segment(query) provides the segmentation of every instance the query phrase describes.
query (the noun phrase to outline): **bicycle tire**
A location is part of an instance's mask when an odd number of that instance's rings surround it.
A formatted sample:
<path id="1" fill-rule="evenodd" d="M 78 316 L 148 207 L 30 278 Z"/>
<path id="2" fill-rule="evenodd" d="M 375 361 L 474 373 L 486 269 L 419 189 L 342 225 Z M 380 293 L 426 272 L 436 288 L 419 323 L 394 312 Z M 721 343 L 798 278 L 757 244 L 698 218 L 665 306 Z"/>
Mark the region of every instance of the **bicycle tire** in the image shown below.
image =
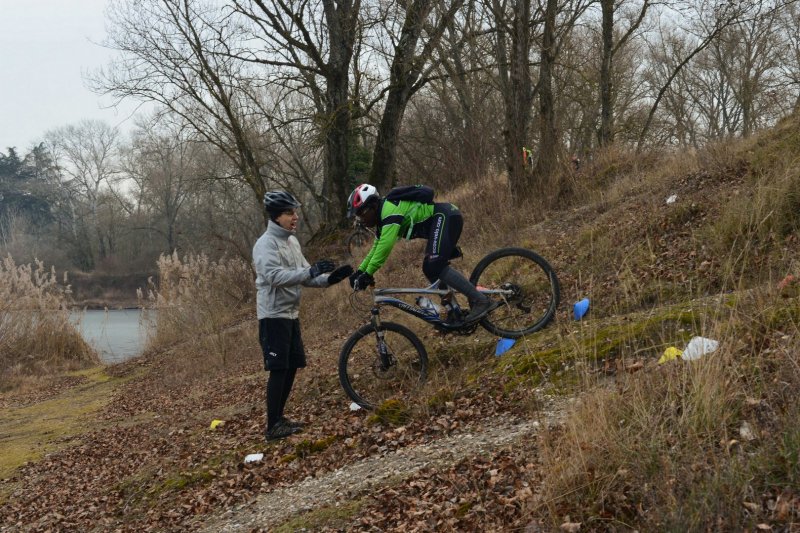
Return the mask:
<path id="1" fill-rule="evenodd" d="M 426 349 L 418 337 L 406 327 L 392 322 L 382 322 L 376 331 L 371 322 L 362 326 L 347 339 L 340 352 L 338 368 L 340 383 L 350 399 L 365 409 L 373 409 L 389 399 L 411 400 L 427 377 L 428 359 Z M 382 369 L 377 346 L 377 331 L 383 331 L 385 341 L 394 364 L 387 369 Z"/>
<path id="2" fill-rule="evenodd" d="M 475 267 L 470 277 L 472 284 L 490 289 L 498 289 L 504 286 L 513 288 L 519 293 L 509 298 L 503 298 L 503 304 L 480 321 L 480 325 L 492 333 L 505 338 L 517 338 L 541 330 L 554 318 L 560 299 L 560 285 L 554 270 L 546 260 L 533 251 L 522 248 L 502 248 L 487 254 Z"/>
<path id="3" fill-rule="evenodd" d="M 372 240 L 373 236 L 370 232 L 362 229 L 354 232 L 349 235 L 346 240 L 346 244 L 348 253 L 351 257 L 354 256 L 354 250 L 364 246 Z"/>

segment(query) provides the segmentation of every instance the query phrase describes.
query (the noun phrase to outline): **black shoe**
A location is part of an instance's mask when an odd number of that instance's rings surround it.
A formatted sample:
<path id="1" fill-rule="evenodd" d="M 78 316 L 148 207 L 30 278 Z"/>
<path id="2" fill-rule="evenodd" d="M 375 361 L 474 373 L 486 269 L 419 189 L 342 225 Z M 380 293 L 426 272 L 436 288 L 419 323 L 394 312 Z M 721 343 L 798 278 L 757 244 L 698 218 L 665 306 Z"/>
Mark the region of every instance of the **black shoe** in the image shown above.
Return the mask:
<path id="1" fill-rule="evenodd" d="M 283 416 L 280 420 L 282 423 L 292 428 L 300 430 L 304 429 L 306 425 L 304 422 L 297 421 L 291 420 Z"/>
<path id="2" fill-rule="evenodd" d="M 277 440 L 286 438 L 296 433 L 300 432 L 300 429 L 292 427 L 286 424 L 282 421 L 278 421 L 272 428 L 267 431 L 265 436 L 267 441 Z"/>
<path id="3" fill-rule="evenodd" d="M 501 301 L 487 299 L 485 301 L 481 301 L 471 304 L 469 313 L 464 317 L 463 321 L 467 324 L 475 322 L 482 319 L 490 312 L 502 305 Z"/>

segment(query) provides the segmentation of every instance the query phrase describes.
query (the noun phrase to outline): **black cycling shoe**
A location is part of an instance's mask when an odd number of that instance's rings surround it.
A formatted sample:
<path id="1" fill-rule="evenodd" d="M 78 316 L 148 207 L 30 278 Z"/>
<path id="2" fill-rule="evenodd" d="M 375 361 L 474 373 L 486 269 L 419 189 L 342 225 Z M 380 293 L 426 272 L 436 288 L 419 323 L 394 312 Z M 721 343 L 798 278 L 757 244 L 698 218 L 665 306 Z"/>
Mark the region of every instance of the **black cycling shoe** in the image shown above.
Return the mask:
<path id="1" fill-rule="evenodd" d="M 285 423 L 281 420 L 276 423 L 271 429 L 267 431 L 265 436 L 267 441 L 277 440 L 286 438 L 292 435 L 301 431 L 299 428 L 292 427 Z"/>
<path id="2" fill-rule="evenodd" d="M 280 420 L 282 423 L 290 427 L 295 429 L 302 430 L 306 425 L 304 422 L 291 420 L 283 416 Z"/>
<path id="3" fill-rule="evenodd" d="M 485 301 L 478 302 L 471 304 L 469 313 L 463 318 L 463 321 L 466 325 L 482 319 L 490 312 L 502 305 L 502 302 L 497 300 L 491 300 L 487 298 Z"/>

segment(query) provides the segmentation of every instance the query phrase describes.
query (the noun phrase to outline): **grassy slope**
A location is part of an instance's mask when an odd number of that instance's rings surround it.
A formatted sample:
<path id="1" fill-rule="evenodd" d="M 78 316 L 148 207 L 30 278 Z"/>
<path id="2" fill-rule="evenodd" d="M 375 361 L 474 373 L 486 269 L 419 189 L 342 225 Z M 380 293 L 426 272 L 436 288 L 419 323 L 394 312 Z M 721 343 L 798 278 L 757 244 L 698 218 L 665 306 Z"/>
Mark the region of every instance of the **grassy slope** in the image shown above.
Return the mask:
<path id="1" fill-rule="evenodd" d="M 800 124 L 794 118 L 750 141 L 713 147 L 672 160 L 607 153 L 573 179 L 567 195 L 548 204 L 565 206 L 545 212 L 535 203 L 508 210 L 502 195 L 475 199 L 475 185 L 449 194 L 465 212 L 465 259 L 457 265 L 465 271 L 490 249 L 511 244 L 533 247 L 554 265 L 563 284 L 563 304 L 555 325 L 519 343 L 499 360 L 491 357 L 495 340 L 484 332 L 470 338 L 440 338 L 414 322 L 437 366 L 422 402 L 414 408 L 400 440 L 390 426 L 350 412 L 335 377 L 337 347 L 365 316 L 350 309 L 345 288 L 306 292 L 303 311 L 304 335 L 312 364 L 300 376 L 288 408 L 311 424 L 303 437 L 267 446 L 265 467 L 241 468 L 242 455 L 260 447 L 263 416 L 263 374 L 252 328 L 239 328 L 205 346 L 193 341 L 153 356 L 142 366 L 150 373 L 122 387 L 96 426 L 87 424 L 82 443 L 17 470 L 0 525 L 20 521 L 35 530 L 59 523 L 79 529 L 87 524 L 180 531 L 193 516 L 219 512 L 279 483 L 290 483 L 392 447 L 401 447 L 509 412 L 535 417 L 544 396 L 577 396 L 564 424 L 528 447 L 468 461 L 444 472 L 425 472 L 336 518 L 336 528 L 406 529 L 445 516 L 442 529 L 510 529 L 535 524 L 548 531 L 565 522 L 582 523 L 583 530 L 742 530 L 765 524 L 784 529 L 800 519 L 796 487 L 800 484 L 799 370 L 796 335 L 800 306 L 792 287 L 778 292 L 774 284 L 797 267 L 800 190 Z M 400 245 L 380 275 L 381 284 L 421 283 L 419 242 Z M 682 347 L 693 334 L 721 340 L 721 350 L 697 363 L 656 364 L 666 346 Z M 570 304 L 584 296 L 593 302 L 588 321 L 570 322 Z M 491 485 L 514 487 L 515 497 L 484 489 L 490 471 Z M 216 345 L 227 347 L 223 360 L 208 360 Z M 227 420 L 221 432 L 206 429 L 212 418 Z M 309 260 L 332 251 L 310 250 Z M 89 518 L 79 512 L 89 506 L 95 510 Z"/>

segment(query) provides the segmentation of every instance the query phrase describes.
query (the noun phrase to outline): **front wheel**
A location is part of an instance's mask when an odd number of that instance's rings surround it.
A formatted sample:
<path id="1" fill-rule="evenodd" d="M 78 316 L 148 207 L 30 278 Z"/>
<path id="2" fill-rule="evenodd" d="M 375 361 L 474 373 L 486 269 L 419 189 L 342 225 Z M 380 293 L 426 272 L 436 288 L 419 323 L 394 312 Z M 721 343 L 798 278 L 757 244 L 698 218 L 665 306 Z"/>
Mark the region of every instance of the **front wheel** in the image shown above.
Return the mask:
<path id="1" fill-rule="evenodd" d="M 560 298 L 560 286 L 554 270 L 544 259 L 533 251 L 521 248 L 503 248 L 490 253 L 481 260 L 471 274 L 470 281 L 480 289 L 501 290 L 506 294 L 488 295 L 493 298 L 502 300 L 502 305 L 493 311 L 481 321 L 481 325 L 494 334 L 507 338 L 517 338 L 544 328 L 554 317 Z"/>
<path id="2" fill-rule="evenodd" d="M 427 376 L 428 358 L 423 344 L 414 333 L 402 325 L 390 322 L 384 322 L 376 329 L 371 323 L 365 324 L 349 337 L 342 348 L 339 359 L 339 378 L 342 386 L 349 397 L 356 403 L 366 409 L 373 409 L 389 399 L 396 399 L 410 403 Z"/>

